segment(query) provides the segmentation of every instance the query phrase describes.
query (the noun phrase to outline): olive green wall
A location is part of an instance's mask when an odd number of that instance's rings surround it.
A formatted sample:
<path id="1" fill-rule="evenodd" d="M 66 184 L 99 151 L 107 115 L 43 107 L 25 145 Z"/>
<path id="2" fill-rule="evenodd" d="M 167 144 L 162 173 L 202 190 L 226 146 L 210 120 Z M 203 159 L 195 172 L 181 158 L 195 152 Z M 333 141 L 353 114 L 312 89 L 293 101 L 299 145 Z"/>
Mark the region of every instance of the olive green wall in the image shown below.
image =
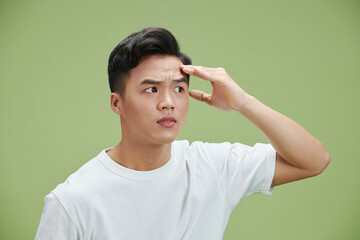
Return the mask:
<path id="1" fill-rule="evenodd" d="M 119 117 L 110 110 L 107 77 L 107 61 L 110 53 L 117 43 L 129 34 L 148 26 L 161 26 L 169 29 L 179 40 L 181 50 L 191 56 L 194 64 L 212 67 L 223 67 L 244 90 L 272 108 L 295 120 L 324 144 L 332 160 L 326 171 L 316 177 L 276 187 L 272 196 L 255 194 L 242 200 L 232 214 L 224 236 L 226 240 L 235 239 L 360 239 L 360 162 L 357 152 L 359 148 L 360 58 L 360 1 L 313 0 L 293 1 L 157 1 L 8 1 L 0 2 L 0 180 L 0 239 L 34 239 L 43 208 L 45 195 L 103 149 L 117 144 L 121 137 Z M 242 116 L 234 112 L 222 112 L 191 99 L 188 119 L 178 139 L 199 140 L 214 142 L 241 142 L 249 145 L 267 141 L 260 131 Z M 201 79 L 191 78 L 190 88 L 211 91 L 209 83 Z"/>

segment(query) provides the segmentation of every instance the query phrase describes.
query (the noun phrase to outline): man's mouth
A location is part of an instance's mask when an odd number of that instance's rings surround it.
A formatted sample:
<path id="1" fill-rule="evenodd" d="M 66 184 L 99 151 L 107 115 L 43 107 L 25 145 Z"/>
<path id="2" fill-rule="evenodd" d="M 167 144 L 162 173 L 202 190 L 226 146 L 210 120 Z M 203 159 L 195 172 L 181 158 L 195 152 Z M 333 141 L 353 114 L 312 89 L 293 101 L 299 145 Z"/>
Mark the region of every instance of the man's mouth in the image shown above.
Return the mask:
<path id="1" fill-rule="evenodd" d="M 158 123 L 161 122 L 176 122 L 176 119 L 172 116 L 167 116 L 163 117 L 157 121 Z"/>
<path id="2" fill-rule="evenodd" d="M 177 122 L 175 118 L 171 116 L 166 116 L 162 118 L 157 121 L 158 124 L 166 127 L 172 127 Z"/>

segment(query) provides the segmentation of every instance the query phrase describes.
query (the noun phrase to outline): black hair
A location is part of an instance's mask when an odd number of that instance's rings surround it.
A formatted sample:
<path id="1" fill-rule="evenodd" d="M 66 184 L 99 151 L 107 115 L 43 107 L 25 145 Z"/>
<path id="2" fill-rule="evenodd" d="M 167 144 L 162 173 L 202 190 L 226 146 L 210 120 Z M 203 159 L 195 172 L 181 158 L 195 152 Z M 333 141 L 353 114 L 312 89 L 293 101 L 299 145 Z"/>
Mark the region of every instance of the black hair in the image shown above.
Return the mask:
<path id="1" fill-rule="evenodd" d="M 178 43 L 174 36 L 166 29 L 157 27 L 148 27 L 136 32 L 132 33 L 118 44 L 113 50 L 110 55 L 108 65 L 108 69 L 109 83 L 111 92 L 117 92 L 123 98 L 126 86 L 126 80 L 130 74 L 130 70 L 139 65 L 141 61 L 145 57 L 153 55 L 165 55 L 176 56 L 181 60 L 183 64 L 187 65 L 191 64 L 191 59 L 186 55 L 180 52 Z M 186 74 L 188 82 L 190 76 Z"/>

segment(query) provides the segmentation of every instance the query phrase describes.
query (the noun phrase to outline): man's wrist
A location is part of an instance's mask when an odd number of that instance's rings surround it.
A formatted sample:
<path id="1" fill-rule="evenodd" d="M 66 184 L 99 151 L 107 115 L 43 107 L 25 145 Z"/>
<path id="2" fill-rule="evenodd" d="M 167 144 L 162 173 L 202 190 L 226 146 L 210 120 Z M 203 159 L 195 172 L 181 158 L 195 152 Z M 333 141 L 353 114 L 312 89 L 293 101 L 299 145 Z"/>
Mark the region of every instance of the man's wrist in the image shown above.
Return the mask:
<path id="1" fill-rule="evenodd" d="M 254 96 L 247 94 L 246 95 L 243 99 L 240 104 L 236 105 L 238 106 L 233 108 L 233 109 L 243 115 L 248 111 L 252 109 L 254 104 L 257 100 Z"/>

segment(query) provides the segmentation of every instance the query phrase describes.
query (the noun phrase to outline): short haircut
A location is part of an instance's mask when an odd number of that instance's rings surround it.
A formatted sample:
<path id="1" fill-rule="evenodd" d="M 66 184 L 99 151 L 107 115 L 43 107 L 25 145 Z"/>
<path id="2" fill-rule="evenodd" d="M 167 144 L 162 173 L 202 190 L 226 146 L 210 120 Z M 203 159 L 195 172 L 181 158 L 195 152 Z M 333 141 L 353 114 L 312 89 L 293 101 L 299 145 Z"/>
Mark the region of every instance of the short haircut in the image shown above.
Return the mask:
<path id="1" fill-rule="evenodd" d="M 132 33 L 118 44 L 113 50 L 110 55 L 108 65 L 108 71 L 109 83 L 111 92 L 118 92 L 122 98 L 124 96 L 126 85 L 126 81 L 130 75 L 131 70 L 140 64 L 141 60 L 148 56 L 155 55 L 166 55 L 178 57 L 185 66 L 191 64 L 191 59 L 186 55 L 180 52 L 178 43 L 174 36 L 166 29 L 157 27 L 148 27 L 136 32 Z M 190 77 L 187 73 L 186 74 L 188 82 Z"/>

